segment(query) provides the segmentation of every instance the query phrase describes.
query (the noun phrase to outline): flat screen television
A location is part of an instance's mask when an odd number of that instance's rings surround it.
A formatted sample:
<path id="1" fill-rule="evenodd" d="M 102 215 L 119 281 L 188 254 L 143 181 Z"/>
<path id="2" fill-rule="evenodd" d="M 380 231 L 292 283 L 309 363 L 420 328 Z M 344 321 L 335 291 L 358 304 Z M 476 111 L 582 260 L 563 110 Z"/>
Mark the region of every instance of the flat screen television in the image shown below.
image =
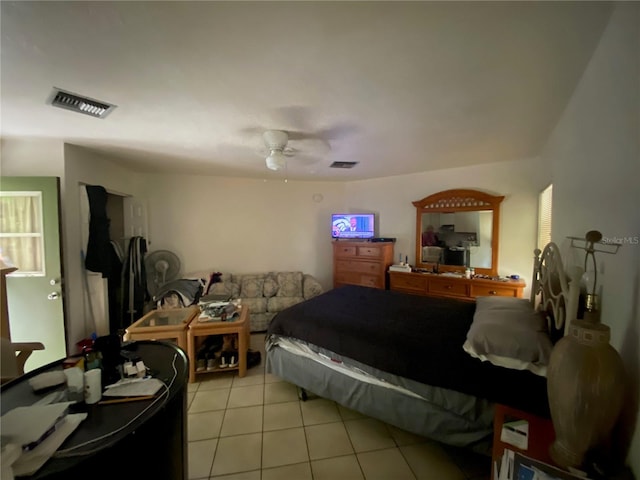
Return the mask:
<path id="1" fill-rule="evenodd" d="M 345 213 L 343 214 L 337 213 L 331 215 L 332 233 L 332 238 L 337 239 L 367 239 L 375 237 L 375 215 L 372 213 Z"/>

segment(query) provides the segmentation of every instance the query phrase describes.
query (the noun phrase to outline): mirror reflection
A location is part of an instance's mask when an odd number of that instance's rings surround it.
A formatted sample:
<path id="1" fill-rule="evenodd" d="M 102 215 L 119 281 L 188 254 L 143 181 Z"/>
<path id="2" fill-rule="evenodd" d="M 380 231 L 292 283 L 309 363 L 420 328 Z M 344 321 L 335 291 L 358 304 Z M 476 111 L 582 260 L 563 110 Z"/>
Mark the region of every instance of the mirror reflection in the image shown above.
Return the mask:
<path id="1" fill-rule="evenodd" d="M 461 272 L 467 267 L 475 268 L 477 274 L 496 276 L 498 268 L 498 259 L 500 204 L 504 198 L 476 190 L 464 189 L 455 189 L 438 192 L 413 202 L 416 209 L 416 268 L 428 271 Z"/>
<path id="2" fill-rule="evenodd" d="M 469 212 L 434 213 L 423 213 L 421 222 L 423 229 L 421 236 L 422 256 L 422 262 L 479 268 L 491 268 L 492 254 L 492 226 L 493 215 L 492 211 L 467 211 Z"/>

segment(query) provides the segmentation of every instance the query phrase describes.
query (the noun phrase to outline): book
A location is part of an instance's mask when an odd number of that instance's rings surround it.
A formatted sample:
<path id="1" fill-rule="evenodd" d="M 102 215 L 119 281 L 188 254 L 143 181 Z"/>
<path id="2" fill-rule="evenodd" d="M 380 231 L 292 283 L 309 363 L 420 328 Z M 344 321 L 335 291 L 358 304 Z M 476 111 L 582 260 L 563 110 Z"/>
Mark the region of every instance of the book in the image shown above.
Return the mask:
<path id="1" fill-rule="evenodd" d="M 567 471 L 532 458 L 515 451 L 513 458 L 513 480 L 590 480 L 586 473 L 578 470 Z"/>

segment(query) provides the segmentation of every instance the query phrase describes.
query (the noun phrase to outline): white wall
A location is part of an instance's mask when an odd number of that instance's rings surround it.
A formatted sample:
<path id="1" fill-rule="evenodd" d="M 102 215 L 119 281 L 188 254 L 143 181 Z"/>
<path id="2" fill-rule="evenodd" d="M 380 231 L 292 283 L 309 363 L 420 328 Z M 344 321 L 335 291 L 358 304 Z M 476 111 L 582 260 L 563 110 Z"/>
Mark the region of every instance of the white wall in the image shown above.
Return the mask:
<path id="1" fill-rule="evenodd" d="M 537 202 L 538 194 L 550 180 L 550 173 L 540 166 L 538 159 L 525 159 L 511 162 L 442 170 L 349 183 L 346 204 L 354 209 L 372 210 L 379 213 L 380 236 L 397 237 L 395 248 L 395 257 L 408 255 L 410 264 L 415 263 L 416 210 L 412 202 L 442 190 L 465 188 L 476 189 L 495 195 L 506 196 L 501 205 L 498 273 L 502 275 L 518 274 L 525 279 L 530 279 L 537 232 Z M 530 285 L 526 285 L 525 298 L 528 294 Z"/>
<path id="2" fill-rule="evenodd" d="M 83 280 L 84 270 L 81 253 L 87 247 L 83 244 L 82 235 L 83 221 L 81 213 L 81 190 L 86 185 L 100 185 L 109 191 L 129 195 L 139 196 L 138 188 L 140 176 L 116 164 L 108 158 L 77 146 L 64 144 L 65 186 L 62 201 L 65 211 L 64 230 L 63 235 L 65 259 L 65 274 L 67 302 L 68 348 L 70 354 L 77 351 L 75 343 L 94 332 L 93 324 L 87 319 L 88 309 Z"/>
<path id="3" fill-rule="evenodd" d="M 637 209 L 640 204 L 640 146 L 640 84 L 640 5 L 636 3 L 618 4 L 595 52 L 561 119 L 551 135 L 542 156 L 552 164 L 553 182 L 553 218 L 552 239 L 562 247 L 565 263 L 583 265 L 584 253 L 570 248 L 566 236 L 583 237 L 588 230 L 599 230 L 607 238 L 617 237 L 626 241 L 616 256 L 596 253 L 602 289 L 601 320 L 611 328 L 611 344 L 621 353 L 628 375 L 627 385 L 629 396 L 621 437 L 630 436 L 635 424 L 635 432 L 628 458 L 636 475 L 640 475 L 640 439 L 638 419 L 638 393 L 640 389 L 640 216 Z"/>
<path id="4" fill-rule="evenodd" d="M 63 143 L 58 140 L 45 139 L 4 138 L 0 140 L 0 174 L 4 176 L 46 176 L 61 177 L 61 184 L 63 183 L 64 167 L 64 154 Z"/>
<path id="5" fill-rule="evenodd" d="M 299 270 L 315 275 L 325 288 L 332 287 L 331 234 L 330 213 L 344 210 L 344 196 L 345 184 L 334 182 L 293 182 L 185 175 L 155 175 L 145 175 L 143 196 L 149 201 L 149 252 L 164 249 L 172 251 L 181 259 L 183 274 L 206 270 L 236 273 L 262 272 L 272 270 Z M 314 194 L 322 194 L 322 201 L 313 201 Z"/>

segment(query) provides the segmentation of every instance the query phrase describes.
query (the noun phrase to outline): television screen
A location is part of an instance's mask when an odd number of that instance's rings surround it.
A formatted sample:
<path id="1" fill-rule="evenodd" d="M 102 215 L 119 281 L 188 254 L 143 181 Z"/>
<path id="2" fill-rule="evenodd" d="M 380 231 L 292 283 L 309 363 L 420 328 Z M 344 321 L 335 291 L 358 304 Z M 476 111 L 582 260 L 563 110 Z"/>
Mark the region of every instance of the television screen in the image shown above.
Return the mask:
<path id="1" fill-rule="evenodd" d="M 332 214 L 331 223 L 332 221 L 332 238 L 339 239 L 366 239 L 375 237 L 375 216 L 371 213 L 355 213 L 351 214 Z"/>

